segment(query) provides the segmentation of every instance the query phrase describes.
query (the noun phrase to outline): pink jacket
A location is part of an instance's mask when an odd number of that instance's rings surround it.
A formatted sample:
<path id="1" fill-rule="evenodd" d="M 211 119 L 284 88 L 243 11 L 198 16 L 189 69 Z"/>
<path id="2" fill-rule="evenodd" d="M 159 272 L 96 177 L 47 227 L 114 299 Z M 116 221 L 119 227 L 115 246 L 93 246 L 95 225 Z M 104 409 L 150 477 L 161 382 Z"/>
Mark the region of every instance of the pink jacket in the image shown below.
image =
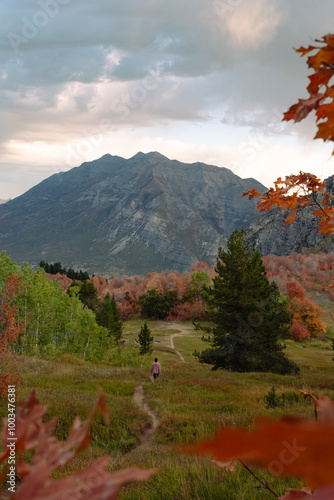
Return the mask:
<path id="1" fill-rule="evenodd" d="M 158 362 L 154 362 L 151 367 L 151 373 L 154 374 L 160 374 L 160 363 Z"/>

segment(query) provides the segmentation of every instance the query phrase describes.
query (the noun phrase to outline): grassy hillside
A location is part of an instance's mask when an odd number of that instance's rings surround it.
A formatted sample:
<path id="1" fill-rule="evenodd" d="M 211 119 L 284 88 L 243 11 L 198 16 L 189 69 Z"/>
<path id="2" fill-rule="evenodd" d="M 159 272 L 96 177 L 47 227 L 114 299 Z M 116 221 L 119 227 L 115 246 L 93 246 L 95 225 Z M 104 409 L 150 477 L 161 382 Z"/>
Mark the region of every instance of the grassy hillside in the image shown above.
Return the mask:
<path id="1" fill-rule="evenodd" d="M 95 417 L 92 428 L 92 445 L 68 466 L 56 474 L 61 477 L 81 468 L 92 459 L 105 454 L 112 456 L 112 470 L 136 465 L 144 468 L 158 467 L 159 471 L 149 482 L 131 485 L 124 490 L 121 499 L 179 499 L 270 499 L 272 495 L 257 488 L 259 484 L 239 465 L 235 473 L 226 472 L 211 463 L 209 458 L 180 455 L 174 446 L 183 443 L 192 443 L 212 435 L 218 426 L 240 426 L 251 428 L 256 417 L 262 415 L 278 417 L 286 413 L 312 419 L 314 415 L 313 405 L 297 394 L 297 388 L 334 397 L 334 370 L 333 353 L 330 342 L 287 343 L 287 355 L 301 366 L 301 374 L 297 376 L 283 376 L 272 374 L 214 372 L 207 366 L 200 365 L 192 355 L 193 350 L 203 348 L 200 332 L 194 330 L 191 322 L 147 322 L 155 339 L 154 350 L 152 356 L 139 356 L 135 340 L 143 321 L 130 320 L 125 323 L 124 345 L 109 352 L 109 363 L 95 366 L 70 355 L 64 355 L 52 361 L 23 357 L 10 360 L 12 370 L 21 375 L 22 380 L 18 389 L 19 399 L 26 398 L 34 387 L 41 403 L 49 406 L 47 417 L 59 415 L 55 432 L 59 439 L 65 439 L 76 414 L 87 417 L 97 397 L 99 386 L 104 391 L 111 414 L 110 425 L 106 425 L 100 416 Z M 137 386 L 143 386 L 144 401 L 155 414 L 159 422 L 153 443 L 139 448 L 141 435 L 151 424 L 151 418 L 133 402 L 133 395 Z M 302 483 L 294 479 L 275 480 L 268 474 L 258 470 L 259 477 L 269 482 L 278 495 L 282 495 L 287 487 L 300 487 Z M 284 406 L 267 409 L 263 398 L 274 385 L 278 395 L 284 394 Z M 163 369 L 160 377 L 154 384 L 150 377 L 150 366 L 155 355 L 159 360 Z M 1 416 L 5 415 L 5 405 L 1 405 Z"/>

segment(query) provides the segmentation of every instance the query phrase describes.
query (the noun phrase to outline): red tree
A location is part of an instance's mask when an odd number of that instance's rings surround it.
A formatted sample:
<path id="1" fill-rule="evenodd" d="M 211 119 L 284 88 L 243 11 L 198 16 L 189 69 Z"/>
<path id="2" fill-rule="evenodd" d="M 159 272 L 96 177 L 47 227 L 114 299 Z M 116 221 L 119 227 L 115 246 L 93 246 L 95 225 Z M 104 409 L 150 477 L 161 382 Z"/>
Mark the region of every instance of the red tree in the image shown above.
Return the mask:
<path id="1" fill-rule="evenodd" d="M 0 368 L 0 393 L 7 391 L 7 385 L 13 381 L 13 377 L 9 373 L 5 371 L 3 359 L 7 351 L 8 344 L 16 342 L 17 338 L 23 331 L 24 325 L 19 322 L 17 318 L 18 306 L 14 304 L 15 299 L 22 294 L 20 279 L 17 275 L 11 275 L 6 279 L 6 284 L 0 294 L 0 358 L 2 361 Z"/>
<path id="2" fill-rule="evenodd" d="M 304 299 L 305 297 L 305 291 L 302 285 L 296 280 L 295 279 L 291 279 L 286 281 L 286 288 L 290 299 L 292 300 L 296 298 L 300 299 Z"/>
<path id="3" fill-rule="evenodd" d="M 293 340 L 298 341 L 310 339 L 310 334 L 306 327 L 301 324 L 297 321 L 293 320 L 290 330 L 291 332 L 291 336 Z"/>

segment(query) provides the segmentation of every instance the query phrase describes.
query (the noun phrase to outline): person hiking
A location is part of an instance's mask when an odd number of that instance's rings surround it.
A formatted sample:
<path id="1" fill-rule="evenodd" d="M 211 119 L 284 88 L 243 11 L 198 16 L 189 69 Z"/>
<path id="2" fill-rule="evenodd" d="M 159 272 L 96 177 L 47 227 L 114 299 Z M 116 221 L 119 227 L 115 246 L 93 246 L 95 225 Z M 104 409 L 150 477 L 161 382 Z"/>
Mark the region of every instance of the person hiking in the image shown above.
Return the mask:
<path id="1" fill-rule="evenodd" d="M 151 372 L 153 375 L 154 380 L 158 377 L 161 371 L 161 367 L 159 362 L 158 364 L 158 360 L 156 357 L 154 361 L 152 364 L 151 368 Z"/>

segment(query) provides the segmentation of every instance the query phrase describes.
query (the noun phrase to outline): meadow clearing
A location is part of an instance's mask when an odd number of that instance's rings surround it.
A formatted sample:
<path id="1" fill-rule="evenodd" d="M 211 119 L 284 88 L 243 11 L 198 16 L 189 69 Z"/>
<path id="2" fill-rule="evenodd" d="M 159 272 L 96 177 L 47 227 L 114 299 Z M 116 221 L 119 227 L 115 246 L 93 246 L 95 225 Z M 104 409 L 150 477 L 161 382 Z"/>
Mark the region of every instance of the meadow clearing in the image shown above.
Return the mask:
<path id="1" fill-rule="evenodd" d="M 241 465 L 237 465 L 235 472 L 228 472 L 211 463 L 210 457 L 200 457 L 179 453 L 178 444 L 194 443 L 213 435 L 218 427 L 240 426 L 251 429 L 257 416 L 277 417 L 287 414 L 314 419 L 314 405 L 297 393 L 297 389 L 334 397 L 334 365 L 331 341 L 287 342 L 287 355 L 301 367 L 301 373 L 295 377 L 266 373 L 235 373 L 218 370 L 213 372 L 209 366 L 199 364 L 191 353 L 206 346 L 201 340 L 202 331 L 195 331 L 191 322 L 179 322 L 147 321 L 155 341 L 152 355 L 139 356 L 139 346 L 135 341 L 144 320 L 132 319 L 124 323 L 124 345 L 109 350 L 107 362 L 94 365 L 72 355 L 62 355 L 55 359 L 47 360 L 31 357 L 18 357 L 9 360 L 11 370 L 22 377 L 18 389 L 18 399 L 26 399 L 33 387 L 41 404 L 48 405 L 47 419 L 59 415 L 55 431 L 57 439 L 66 439 L 75 415 L 85 418 L 90 412 L 101 388 L 106 396 L 111 421 L 107 426 L 99 414 L 94 418 L 91 431 L 92 439 L 90 446 L 66 467 L 57 471 L 56 477 L 63 477 L 85 466 L 93 459 L 106 454 L 111 457 L 111 471 L 136 465 L 143 468 L 158 467 L 159 471 L 147 482 L 130 484 L 122 492 L 121 499 L 177 500 L 196 499 L 260 499 L 273 498 L 272 494 L 259 488 L 259 484 Z M 269 484 L 278 496 L 283 495 L 288 487 L 301 487 L 302 483 L 294 478 L 275 478 L 265 471 L 253 469 L 257 475 Z M 155 383 L 150 378 L 150 367 L 154 357 L 158 357 L 163 371 Z M 280 399 L 277 407 L 267 408 L 264 399 L 273 386 Z M 5 416 L 5 405 L 1 405 L 1 416 Z"/>

